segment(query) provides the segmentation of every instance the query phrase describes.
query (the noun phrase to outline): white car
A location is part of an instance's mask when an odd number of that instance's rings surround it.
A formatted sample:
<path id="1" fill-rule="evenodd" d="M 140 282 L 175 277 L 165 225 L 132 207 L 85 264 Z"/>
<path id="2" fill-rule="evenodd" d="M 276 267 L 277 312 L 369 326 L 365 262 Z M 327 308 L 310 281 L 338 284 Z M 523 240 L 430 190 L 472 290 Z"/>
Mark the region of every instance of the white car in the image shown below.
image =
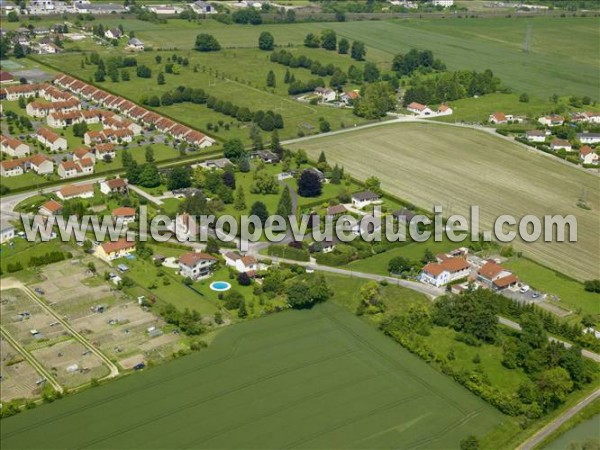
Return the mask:
<path id="1" fill-rule="evenodd" d="M 530 289 L 531 288 L 527 285 L 523 285 L 520 289 L 519 292 L 523 294 L 529 291 Z"/>

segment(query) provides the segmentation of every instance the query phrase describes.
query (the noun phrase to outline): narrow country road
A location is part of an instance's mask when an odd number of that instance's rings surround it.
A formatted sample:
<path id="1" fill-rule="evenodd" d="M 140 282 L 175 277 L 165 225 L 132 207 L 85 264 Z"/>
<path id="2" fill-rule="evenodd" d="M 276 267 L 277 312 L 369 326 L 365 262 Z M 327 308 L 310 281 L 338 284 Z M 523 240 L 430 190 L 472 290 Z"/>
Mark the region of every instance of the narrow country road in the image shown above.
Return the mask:
<path id="1" fill-rule="evenodd" d="M 62 324 L 69 333 L 86 348 L 99 358 L 109 368 L 110 372 L 105 378 L 113 378 L 119 375 L 119 371 L 116 365 L 103 353 L 90 343 L 65 320 L 41 300 L 26 286 L 14 279 L 4 279 L 2 282 L 1 290 L 12 289 L 20 289 L 49 314 L 55 318 L 58 322 Z"/>
<path id="2" fill-rule="evenodd" d="M 65 391 L 52 374 L 45 369 L 42 364 L 38 362 L 33 355 L 32 355 L 24 348 L 0 325 L 0 333 L 4 339 L 12 345 L 18 353 L 22 355 L 29 364 L 51 384 L 55 391 L 62 393 Z"/>
<path id="3" fill-rule="evenodd" d="M 532 436 L 519 446 L 516 450 L 531 450 L 534 448 L 555 431 L 563 424 L 588 405 L 598 398 L 600 398 L 600 387 L 587 396 L 578 403 L 566 411 Z"/>

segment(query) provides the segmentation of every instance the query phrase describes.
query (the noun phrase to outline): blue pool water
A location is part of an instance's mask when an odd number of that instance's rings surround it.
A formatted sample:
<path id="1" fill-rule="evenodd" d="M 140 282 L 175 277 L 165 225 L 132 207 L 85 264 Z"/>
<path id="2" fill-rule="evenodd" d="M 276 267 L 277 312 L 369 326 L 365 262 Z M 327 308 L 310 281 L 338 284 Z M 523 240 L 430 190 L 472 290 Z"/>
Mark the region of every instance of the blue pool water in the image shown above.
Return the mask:
<path id="1" fill-rule="evenodd" d="M 226 291 L 230 289 L 231 287 L 230 283 L 222 281 L 217 281 L 210 284 L 210 288 L 215 291 Z"/>

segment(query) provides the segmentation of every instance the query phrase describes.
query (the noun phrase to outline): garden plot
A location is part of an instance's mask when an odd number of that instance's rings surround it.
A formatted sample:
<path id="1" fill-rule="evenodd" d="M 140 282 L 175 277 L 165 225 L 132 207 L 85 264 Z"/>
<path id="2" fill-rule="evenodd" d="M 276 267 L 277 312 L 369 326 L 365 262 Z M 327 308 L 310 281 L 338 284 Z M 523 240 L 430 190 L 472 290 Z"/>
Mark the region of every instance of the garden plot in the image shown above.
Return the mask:
<path id="1" fill-rule="evenodd" d="M 103 364 L 101 360 L 82 344 L 74 340 L 69 340 L 39 349 L 32 352 L 33 356 L 41 362 L 56 378 L 61 385 L 68 388 L 76 387 L 89 382 L 94 378 L 98 379 L 106 376 L 109 372 L 108 368 Z"/>
<path id="2" fill-rule="evenodd" d="M 65 328 L 51 315 L 23 292 L 17 289 L 11 289 L 2 292 L 0 299 L 0 321 L 10 335 L 22 345 L 29 350 L 47 345 L 65 339 L 69 339 L 69 334 Z"/>
<path id="3" fill-rule="evenodd" d="M 0 401 L 5 402 L 18 398 L 34 398 L 39 396 L 43 385 L 36 384 L 42 377 L 6 340 L 0 338 L 0 376 Z"/>

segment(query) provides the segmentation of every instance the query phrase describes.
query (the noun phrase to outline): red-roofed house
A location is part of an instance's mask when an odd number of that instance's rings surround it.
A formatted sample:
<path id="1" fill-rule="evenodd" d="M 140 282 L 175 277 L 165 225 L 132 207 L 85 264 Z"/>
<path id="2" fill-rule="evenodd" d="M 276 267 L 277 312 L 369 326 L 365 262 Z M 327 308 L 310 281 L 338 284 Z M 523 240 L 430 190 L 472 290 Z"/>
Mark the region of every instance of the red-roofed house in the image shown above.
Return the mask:
<path id="1" fill-rule="evenodd" d="M 561 150 L 572 151 L 572 147 L 571 143 L 567 140 L 561 139 L 554 139 L 551 143 L 551 150 L 554 151 Z"/>
<path id="2" fill-rule="evenodd" d="M 551 115 L 549 116 L 544 116 L 539 118 L 538 121 L 539 123 L 550 127 L 559 126 L 563 124 L 565 120 L 563 116 L 557 115 Z"/>
<path id="3" fill-rule="evenodd" d="M 488 118 L 488 121 L 493 124 L 506 124 L 509 120 L 513 120 L 511 115 L 507 116 L 502 112 L 495 112 L 491 114 L 490 114 Z"/>
<path id="4" fill-rule="evenodd" d="M 4 71 L 0 71 L 0 84 L 9 84 L 14 83 L 18 80 L 15 80 L 13 76 L 8 72 Z"/>
<path id="5" fill-rule="evenodd" d="M 599 159 L 598 155 L 591 147 L 587 146 L 581 146 L 579 153 L 580 161 L 584 164 L 593 164 L 597 165 L 599 163 Z"/>
<path id="6" fill-rule="evenodd" d="M 511 272 L 495 262 L 489 259 L 478 271 L 477 280 L 485 286 L 491 289 L 499 290 L 516 285 L 518 282 L 518 278 Z"/>
<path id="7" fill-rule="evenodd" d="M 113 210 L 111 214 L 114 220 L 125 225 L 135 221 L 136 217 L 136 212 L 135 208 L 127 207 L 120 207 Z"/>
<path id="8" fill-rule="evenodd" d="M 407 110 L 415 114 L 420 115 L 426 116 L 427 115 L 431 115 L 433 111 L 426 105 L 421 104 L 416 102 L 411 102 L 406 108 Z"/>
<path id="9" fill-rule="evenodd" d="M 60 163 L 57 170 L 58 175 L 63 179 L 76 177 L 94 173 L 94 161 L 90 158 L 84 158 L 77 161 L 65 161 Z"/>
<path id="10" fill-rule="evenodd" d="M 67 185 L 63 187 L 57 192 L 57 196 L 62 200 L 67 200 L 75 198 L 92 198 L 94 195 L 94 188 L 93 184 L 85 184 L 81 185 Z"/>
<path id="11" fill-rule="evenodd" d="M 0 176 L 6 177 L 10 177 L 19 176 L 25 173 L 25 164 L 22 158 L 18 160 L 6 160 L 0 162 Z"/>
<path id="12" fill-rule="evenodd" d="M 466 259 L 459 257 L 455 258 L 449 258 L 445 259 L 440 262 L 432 262 L 423 267 L 420 277 L 420 281 L 439 287 L 468 276 L 470 272 L 470 264 Z"/>
<path id="13" fill-rule="evenodd" d="M 128 241 L 124 238 L 122 238 L 117 241 L 113 242 L 107 242 L 103 243 L 97 247 L 94 253 L 97 257 L 107 262 L 110 262 L 118 258 L 124 257 L 132 253 L 136 250 L 135 241 Z"/>
<path id="14" fill-rule="evenodd" d="M 112 194 L 122 194 L 126 193 L 128 189 L 126 180 L 122 178 L 116 178 L 112 179 L 106 180 L 100 183 L 100 190 L 103 194 L 107 195 Z"/>
<path id="15" fill-rule="evenodd" d="M 113 160 L 116 156 L 116 152 L 115 145 L 111 143 L 107 143 L 103 144 L 98 144 L 94 146 L 95 155 L 97 159 L 105 159 L 109 157 Z"/>
<path id="16" fill-rule="evenodd" d="M 59 214 L 62 212 L 63 206 L 62 204 L 54 200 L 50 200 L 46 202 L 39 208 L 39 214 L 50 216 Z"/>
<path id="17" fill-rule="evenodd" d="M 218 261 L 215 256 L 205 253 L 189 252 L 182 255 L 178 260 L 180 273 L 184 277 L 188 277 L 194 280 L 202 277 L 210 276 L 212 266 Z"/>
<path id="18" fill-rule="evenodd" d="M 38 141 L 40 142 L 50 150 L 53 151 L 59 151 L 67 149 L 67 143 L 66 139 L 62 137 L 55 132 L 47 128 L 43 127 L 38 129 L 37 136 Z"/>
<path id="19" fill-rule="evenodd" d="M 447 105 L 445 104 L 443 104 L 439 106 L 437 112 L 438 115 L 450 115 L 453 113 L 453 109 Z"/>
<path id="20" fill-rule="evenodd" d="M 96 158 L 94 152 L 88 147 L 83 146 L 73 151 L 73 160 L 74 162 L 78 162 L 86 158 L 92 159 L 95 163 Z"/>
<path id="21" fill-rule="evenodd" d="M 9 136 L 5 136 L 1 135 L 0 138 L 0 148 L 2 152 L 12 157 L 22 157 L 27 156 L 30 152 L 30 146 L 16 139 Z"/>

